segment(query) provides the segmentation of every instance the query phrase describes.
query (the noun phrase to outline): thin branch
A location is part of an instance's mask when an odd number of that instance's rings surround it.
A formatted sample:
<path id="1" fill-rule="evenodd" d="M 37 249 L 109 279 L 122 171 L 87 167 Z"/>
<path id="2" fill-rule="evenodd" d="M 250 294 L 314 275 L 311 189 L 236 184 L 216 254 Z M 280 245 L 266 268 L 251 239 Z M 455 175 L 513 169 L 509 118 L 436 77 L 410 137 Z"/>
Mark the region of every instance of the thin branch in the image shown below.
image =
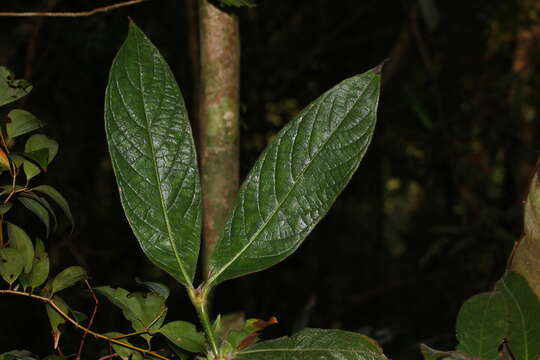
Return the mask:
<path id="1" fill-rule="evenodd" d="M 99 301 L 94 292 L 88 280 L 84 280 L 85 284 L 87 287 L 94 301 L 94 306 L 92 314 L 87 325 L 88 329 L 91 329 L 92 326 L 96 315 L 99 303 Z M 76 360 L 80 360 L 81 359 L 81 355 L 83 350 L 87 332 L 84 332 L 81 338 L 81 339 L 78 351 L 76 356 Z"/>
<path id="2" fill-rule="evenodd" d="M 127 1 L 93 9 L 88 11 L 78 12 L 0 12 L 0 17 L 85 17 L 93 15 L 98 13 L 107 12 L 111 10 L 144 2 L 145 0 L 130 0 Z"/>
<path id="3" fill-rule="evenodd" d="M 154 357 L 163 360 L 170 360 L 170 359 L 155 352 L 137 347 L 128 343 L 125 343 L 115 339 L 93 331 L 81 325 L 75 320 L 65 313 L 55 304 L 53 300 L 46 297 L 40 296 L 30 293 L 20 291 L 12 290 L 0 290 L 0 294 L 9 294 L 29 297 L 46 303 L 50 306 L 60 315 L 74 326 L 82 331 L 91 335 L 95 337 L 117 345 L 137 351 L 144 354 L 148 356 Z"/>

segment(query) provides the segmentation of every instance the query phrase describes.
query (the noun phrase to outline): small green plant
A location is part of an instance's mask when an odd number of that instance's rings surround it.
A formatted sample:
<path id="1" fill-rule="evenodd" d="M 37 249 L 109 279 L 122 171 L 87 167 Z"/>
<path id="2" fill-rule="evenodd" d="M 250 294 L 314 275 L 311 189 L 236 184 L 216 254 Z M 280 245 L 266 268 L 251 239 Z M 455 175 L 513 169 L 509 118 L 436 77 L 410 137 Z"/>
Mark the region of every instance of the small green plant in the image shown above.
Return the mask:
<path id="1" fill-rule="evenodd" d="M 380 67 L 345 80 L 319 97 L 283 128 L 261 155 L 242 185 L 219 240 L 210 257 L 205 281 L 195 285 L 201 237 L 201 194 L 196 152 L 182 95 L 166 62 L 155 47 L 135 24 L 131 23 L 128 37 L 113 61 L 106 93 L 105 116 L 107 139 L 124 212 L 143 251 L 151 262 L 169 274 L 184 287 L 200 320 L 200 328 L 186 321 L 166 319 L 169 289 L 160 283 L 141 282 L 149 291 L 135 292 L 108 286 L 91 288 L 83 269 L 72 266 L 48 281 L 48 262 L 43 242 L 32 243 L 20 228 L 8 224 L 8 241 L 0 240 L 0 274 L 10 287 L 0 293 L 27 296 L 45 302 L 53 331 L 55 349 L 59 348 L 61 324 L 68 322 L 84 332 L 76 358 L 81 358 L 85 336 L 89 334 L 110 344 L 113 352 L 122 359 L 140 360 L 144 358 L 230 360 L 386 359 L 380 347 L 370 338 L 353 332 L 325 329 L 305 329 L 289 337 L 260 341 L 261 332 L 278 320 L 246 319 L 229 315 L 212 318 L 208 311 L 208 301 L 213 289 L 222 282 L 271 267 L 294 252 L 323 217 L 354 174 L 368 148 L 375 126 L 380 87 Z M 509 272 L 497 284 L 493 292 L 475 296 L 465 303 L 458 317 L 457 330 L 458 345 L 456 351 L 437 351 L 423 345 L 422 351 L 426 360 L 444 358 L 494 360 L 498 358 L 521 360 L 537 360 L 540 349 L 540 301 L 531 288 L 527 271 Z M 36 129 L 10 117 L 11 121 L 2 132 L 1 164 L 11 176 L 2 206 L 1 224 L 14 199 L 29 198 L 43 207 L 45 211 L 21 203 L 36 214 L 49 230 L 49 222 L 44 214 L 54 213 L 48 204 L 34 197 L 40 190 L 29 185 L 30 180 L 49 164 L 58 148 L 51 139 L 41 137 L 37 145 L 28 139 L 24 154 L 12 152 L 11 138 Z M 88 319 L 72 309 L 56 294 L 84 279 L 90 294 L 99 293 L 120 309 L 134 331 L 124 334 L 116 331 L 103 334 L 91 330 L 96 309 Z M 15 99 L 27 92 L 29 85 L 24 82 L 15 83 L 10 74 L 3 79 L 8 86 L 0 90 L 0 99 Z M 34 355 L 22 349 L 0 354 L 0 360 L 37 359 Z M 71 217 L 67 203 L 57 192 L 43 190 Z M 26 175 L 26 185 L 16 184 L 20 168 Z M 537 190 L 533 187 L 528 201 L 536 204 Z M 166 347 L 154 348 L 157 337 L 165 341 Z M 53 355 L 47 359 L 64 359 L 69 356 Z"/>

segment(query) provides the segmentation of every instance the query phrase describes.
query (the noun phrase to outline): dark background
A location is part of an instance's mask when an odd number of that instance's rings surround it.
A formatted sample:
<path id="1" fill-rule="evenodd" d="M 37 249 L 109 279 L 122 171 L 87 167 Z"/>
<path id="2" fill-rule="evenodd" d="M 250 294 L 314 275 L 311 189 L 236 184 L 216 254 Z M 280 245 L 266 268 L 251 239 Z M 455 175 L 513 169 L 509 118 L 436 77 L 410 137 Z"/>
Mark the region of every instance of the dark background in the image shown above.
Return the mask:
<path id="1" fill-rule="evenodd" d="M 521 212 L 529 174 L 537 161 L 539 140 L 536 123 L 538 108 L 538 55 L 540 7 L 533 0 L 419 1 L 342 0 L 280 1 L 261 0 L 256 8 L 239 10 L 242 43 L 241 168 L 244 177 L 271 136 L 304 106 L 342 79 L 366 71 L 391 56 L 386 66 L 377 128 L 367 156 L 346 190 L 299 251 L 272 269 L 220 285 L 215 295 L 214 313 L 244 311 L 249 318 L 277 316 L 281 323 L 268 330 L 270 336 L 286 335 L 303 327 L 332 327 L 363 332 L 380 341 L 389 357 L 403 359 L 419 358 L 419 342 L 443 349 L 454 347 L 454 321 L 460 306 L 470 295 L 488 290 L 502 274 L 508 254 L 521 232 Z M 167 283 L 174 292 L 169 301 L 169 319 L 196 320 L 181 287 L 162 272 L 149 265 L 130 230 L 121 209 L 105 141 L 103 121 L 104 88 L 112 58 L 126 36 L 128 15 L 147 33 L 171 65 L 188 104 L 193 104 L 193 80 L 189 41 L 193 34 L 188 22 L 189 12 L 185 1 L 150 0 L 145 3 L 86 18 L 0 18 L 0 63 L 34 84 L 34 91 L 20 105 L 48 123 L 45 132 L 60 142 L 60 153 L 46 176 L 38 180 L 58 187 L 70 202 L 77 226 L 71 237 L 66 223 L 47 242 L 55 273 L 72 264 L 86 267 L 95 286 L 108 284 L 137 290 L 135 277 Z M 51 352 L 51 340 L 43 306 L 26 299 L 3 296 L 0 301 L 0 352 L 23 347 L 43 356 Z M 111 1 L 67 0 L 28 1 L 3 0 L 0 11 L 80 11 L 106 5 Z M 127 330 L 120 312 L 102 298 L 96 326 L 99 331 Z M 78 310 L 89 313 L 93 304 L 81 285 L 64 296 Z M 75 351 L 80 332 L 67 328 L 62 338 L 66 354 Z M 44 229 L 28 214 L 25 228 L 38 234 Z M 101 344 L 89 338 L 89 347 Z"/>

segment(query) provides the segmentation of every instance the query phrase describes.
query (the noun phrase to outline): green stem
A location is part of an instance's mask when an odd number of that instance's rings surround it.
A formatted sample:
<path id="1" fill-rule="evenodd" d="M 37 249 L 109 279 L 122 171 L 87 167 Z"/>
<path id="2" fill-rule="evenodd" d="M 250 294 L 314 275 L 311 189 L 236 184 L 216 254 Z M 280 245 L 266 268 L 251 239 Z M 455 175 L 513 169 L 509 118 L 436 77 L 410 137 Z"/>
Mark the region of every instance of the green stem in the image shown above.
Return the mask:
<path id="1" fill-rule="evenodd" d="M 214 355 L 218 355 L 219 351 L 215 334 L 208 312 L 208 299 L 209 289 L 203 286 L 196 289 L 192 288 L 188 288 L 188 293 L 193 304 L 195 308 L 209 344 L 212 352 Z"/>

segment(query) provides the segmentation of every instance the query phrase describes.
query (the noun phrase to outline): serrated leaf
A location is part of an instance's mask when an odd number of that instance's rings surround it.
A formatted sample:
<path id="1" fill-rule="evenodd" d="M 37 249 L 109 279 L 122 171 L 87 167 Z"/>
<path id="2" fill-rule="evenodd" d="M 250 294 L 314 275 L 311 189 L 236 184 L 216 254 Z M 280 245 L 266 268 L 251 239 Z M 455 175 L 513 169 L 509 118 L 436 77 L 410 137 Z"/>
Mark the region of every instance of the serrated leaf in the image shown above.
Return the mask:
<path id="1" fill-rule="evenodd" d="M 115 352 L 121 359 L 126 360 L 143 360 L 143 357 L 140 352 L 136 351 L 132 349 L 121 346 L 114 343 L 110 343 L 112 347 Z M 105 335 L 112 338 L 119 337 L 123 336 L 124 334 L 117 332 L 110 332 L 103 335 Z M 132 345 L 127 338 L 123 338 L 119 341 Z"/>
<path id="2" fill-rule="evenodd" d="M 110 73 L 106 94 L 105 114 L 107 138 L 111 157 L 123 207 L 131 227 L 145 254 L 154 264 L 167 272 L 180 282 L 187 285 L 191 284 L 195 273 L 200 242 L 201 222 L 201 211 L 200 188 L 195 148 L 182 95 L 166 62 L 155 47 L 135 24 L 131 23 L 128 37 L 115 58 Z"/>
<path id="3" fill-rule="evenodd" d="M 7 223 L 7 232 L 10 245 L 18 251 L 20 255 L 24 265 L 24 272 L 27 273 L 31 271 L 34 259 L 34 248 L 32 242 L 30 238 L 23 229 L 16 225 L 11 223 Z"/>
<path id="4" fill-rule="evenodd" d="M 346 80 L 325 93 L 306 108 L 279 133 L 259 158 L 240 189 L 236 202 L 210 260 L 209 284 L 215 283 L 265 269 L 279 262 L 294 252 L 330 208 L 336 198 L 346 185 L 359 165 L 369 145 L 375 126 L 380 84 L 379 70 L 375 69 Z"/>
<path id="5" fill-rule="evenodd" d="M 305 329 L 300 332 L 290 337 L 285 337 L 261 342 L 240 351 L 235 354 L 236 358 L 248 360 L 307 360 L 311 359 L 324 360 L 381 360 L 386 359 L 379 346 L 371 339 L 365 336 L 356 333 L 337 330 L 317 329 Z"/>
<path id="6" fill-rule="evenodd" d="M 24 288 L 30 287 L 34 289 L 42 285 L 47 279 L 49 272 L 50 263 L 49 262 L 49 258 L 44 245 L 43 241 L 40 239 L 36 239 L 35 249 L 32 270 L 27 274 L 21 274 L 20 281 Z"/>
<path id="7" fill-rule="evenodd" d="M 206 349 L 206 343 L 204 334 L 202 332 L 198 332 L 194 324 L 183 321 L 174 321 L 166 324 L 157 331 L 162 334 L 174 344 L 179 347 L 190 352 L 197 353 L 203 353 Z"/>
<path id="8" fill-rule="evenodd" d="M 126 290 L 121 288 L 114 289 L 108 286 L 102 286 L 94 289 L 99 293 L 107 297 L 108 300 L 121 309 L 125 318 L 130 321 L 132 326 L 135 331 L 147 331 L 150 333 L 156 332 L 162 325 L 167 311 L 164 298 L 158 294 L 152 292 L 148 293 L 138 292 L 130 293 Z M 152 335 L 143 334 L 142 337 L 149 341 Z"/>
<path id="9" fill-rule="evenodd" d="M 46 310 L 49 321 L 51 327 L 54 345 L 55 350 L 58 346 L 58 344 L 61 334 L 61 330 L 60 332 L 59 326 L 66 323 L 66 321 L 63 316 L 58 313 L 55 309 L 48 304 L 46 304 Z M 52 299 L 53 303 L 66 315 L 69 313 L 70 309 L 66 302 L 58 296 L 54 296 Z"/>
<path id="10" fill-rule="evenodd" d="M 8 113 L 8 117 L 11 121 L 6 124 L 6 129 L 7 135 L 11 138 L 13 138 L 41 128 L 45 125 L 31 113 L 25 110 L 19 109 L 14 109 Z"/>
<path id="11" fill-rule="evenodd" d="M 508 311 L 504 295 L 497 291 L 493 292 L 485 293 L 474 296 L 464 303 L 458 315 L 456 329 L 456 333 L 459 343 L 456 349 L 474 357 L 486 360 L 498 360 L 498 350 L 503 341 L 507 331 L 508 325 L 507 317 Z"/>
<path id="12" fill-rule="evenodd" d="M 10 286 L 15 282 L 22 272 L 24 267 L 24 262 L 18 250 L 13 248 L 0 248 L 0 275 Z"/>
<path id="13" fill-rule="evenodd" d="M 74 226 L 74 220 L 71 212 L 70 207 L 67 201 L 56 189 L 51 186 L 47 185 L 40 185 L 31 189 L 34 191 L 36 191 L 46 195 L 56 203 L 63 211 L 66 216 L 69 220 L 73 229 Z"/>
<path id="14" fill-rule="evenodd" d="M 540 302 L 538 298 L 528 285 L 527 280 L 517 273 L 512 272 L 508 272 L 496 283 L 496 289 L 504 295 L 509 309 L 509 326 L 506 338 L 507 342 L 515 360 L 537 360 L 540 353 Z"/>
<path id="15" fill-rule="evenodd" d="M 37 216 L 40 221 L 45 225 L 46 232 L 46 236 L 48 239 L 50 232 L 50 219 L 49 214 L 46 208 L 44 207 L 37 201 L 27 197 L 19 196 L 18 199 L 24 207 Z"/>
<path id="16" fill-rule="evenodd" d="M 5 67 L 0 66 L 0 106 L 6 105 L 19 99 L 27 95 L 32 89 L 32 85 L 28 81 L 20 79 L 16 80 L 13 73 Z"/>
<path id="17" fill-rule="evenodd" d="M 78 282 L 84 280 L 88 278 L 87 272 L 83 268 L 79 266 L 72 266 L 67 268 L 62 271 L 56 276 L 52 282 L 51 295 L 53 295 L 58 292 L 62 290 L 72 286 Z"/>

